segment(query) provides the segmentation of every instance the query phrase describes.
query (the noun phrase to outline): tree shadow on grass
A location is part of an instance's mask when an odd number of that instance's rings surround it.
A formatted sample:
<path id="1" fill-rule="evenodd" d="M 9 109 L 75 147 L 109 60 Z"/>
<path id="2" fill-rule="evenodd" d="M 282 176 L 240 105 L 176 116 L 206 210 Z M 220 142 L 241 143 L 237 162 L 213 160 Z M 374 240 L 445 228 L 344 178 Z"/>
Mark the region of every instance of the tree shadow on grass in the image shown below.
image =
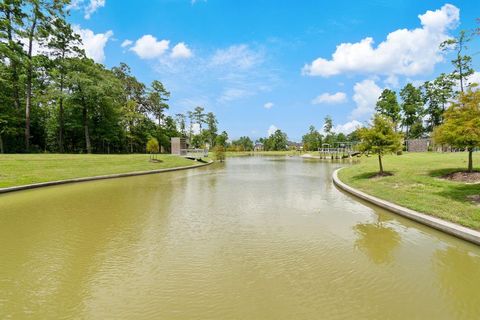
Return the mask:
<path id="1" fill-rule="evenodd" d="M 476 195 L 480 195 L 480 184 L 476 183 L 469 183 L 458 181 L 452 181 L 445 179 L 444 180 L 446 183 L 442 186 L 442 190 L 436 193 L 443 197 L 449 198 L 453 200 L 475 204 L 476 203 L 470 199 L 474 199 Z M 448 169 L 434 170 L 429 172 L 430 176 L 441 179 L 443 177 L 447 175 L 455 172 L 462 171 L 462 169 L 456 168 L 450 168 Z"/>
<path id="2" fill-rule="evenodd" d="M 459 167 L 455 168 L 448 168 L 432 170 L 428 172 L 428 175 L 432 177 L 439 178 L 441 178 L 450 174 L 457 172 L 463 172 L 467 170 L 467 168 Z"/>
<path id="3" fill-rule="evenodd" d="M 393 172 L 385 171 L 382 176 L 378 171 L 373 171 L 375 172 L 366 172 L 352 176 L 351 179 L 355 181 L 367 180 L 371 180 L 380 179 L 386 177 L 393 176 L 394 174 Z"/>

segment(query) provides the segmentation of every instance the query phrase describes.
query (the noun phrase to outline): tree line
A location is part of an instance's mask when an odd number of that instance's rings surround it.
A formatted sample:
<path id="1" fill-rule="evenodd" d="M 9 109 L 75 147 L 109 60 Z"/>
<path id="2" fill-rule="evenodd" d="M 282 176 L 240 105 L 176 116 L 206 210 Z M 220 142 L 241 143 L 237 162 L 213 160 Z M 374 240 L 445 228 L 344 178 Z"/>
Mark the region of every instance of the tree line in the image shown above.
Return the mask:
<path id="1" fill-rule="evenodd" d="M 80 37 L 67 21 L 69 0 L 1 0 L 0 8 L 0 152 L 121 153 L 145 152 L 147 141 L 155 137 L 163 150 L 170 150 L 170 137 L 182 135 L 189 136 L 194 145 L 215 144 L 218 121 L 213 113 L 206 113 L 202 106 L 183 114 L 168 116 L 170 93 L 160 81 L 155 80 L 148 86 L 133 76 L 128 65 L 124 63 L 110 69 L 86 57 Z"/>

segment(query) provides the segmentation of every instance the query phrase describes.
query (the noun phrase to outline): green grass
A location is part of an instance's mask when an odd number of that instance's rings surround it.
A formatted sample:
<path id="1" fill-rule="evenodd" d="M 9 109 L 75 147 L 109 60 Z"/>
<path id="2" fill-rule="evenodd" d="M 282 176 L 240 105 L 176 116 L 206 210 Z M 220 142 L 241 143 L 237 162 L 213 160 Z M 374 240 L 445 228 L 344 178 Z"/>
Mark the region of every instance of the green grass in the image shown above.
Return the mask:
<path id="1" fill-rule="evenodd" d="M 371 178 L 378 170 L 378 157 L 362 158 L 359 163 L 343 169 L 339 173 L 339 178 L 344 182 L 353 187 L 372 195 L 398 204 L 411 209 L 447 220 L 475 229 L 480 230 L 480 206 L 470 201 L 467 197 L 480 194 L 480 184 L 470 184 L 445 180 L 440 177 L 446 174 L 457 171 L 465 171 L 467 167 L 467 153 L 409 153 L 399 156 L 390 155 L 384 158 L 384 170 L 391 172 L 394 176 Z M 474 158 L 474 167 L 480 171 L 480 153 L 475 153 Z"/>
<path id="2" fill-rule="evenodd" d="M 84 155 L 62 154 L 10 154 L 6 155 L 0 155 L 0 188 L 30 184 L 51 181 L 111 174 L 160 169 L 194 165 L 194 161 L 171 155 L 158 155 L 158 159 L 162 161 L 157 163 L 149 162 L 149 155 Z"/>

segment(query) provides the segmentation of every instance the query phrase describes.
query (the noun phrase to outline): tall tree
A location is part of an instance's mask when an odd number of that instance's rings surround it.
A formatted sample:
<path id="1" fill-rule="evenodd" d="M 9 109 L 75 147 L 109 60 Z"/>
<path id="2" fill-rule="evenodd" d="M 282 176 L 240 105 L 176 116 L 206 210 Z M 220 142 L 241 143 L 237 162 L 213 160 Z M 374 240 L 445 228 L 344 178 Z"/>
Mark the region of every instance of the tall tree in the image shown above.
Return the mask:
<path id="1" fill-rule="evenodd" d="M 164 117 L 164 113 L 166 109 L 169 109 L 169 105 L 167 103 L 170 97 L 170 92 L 167 91 L 164 86 L 160 81 L 154 80 L 152 83 L 148 98 L 148 109 L 151 114 L 158 120 L 158 125 L 160 126 L 162 121 Z"/>
<path id="2" fill-rule="evenodd" d="M 65 117 L 64 113 L 65 85 L 65 79 L 69 68 L 68 63 L 69 58 L 84 54 L 83 50 L 80 49 L 81 41 L 80 36 L 74 32 L 71 26 L 66 22 L 64 17 L 57 17 L 52 23 L 50 27 L 50 36 L 48 39 L 48 47 L 51 52 L 53 66 L 50 71 L 53 80 L 56 84 L 57 88 L 56 92 L 58 103 L 58 124 L 59 128 L 58 133 L 58 140 L 59 152 L 64 153 L 64 135 Z"/>
<path id="3" fill-rule="evenodd" d="M 21 105 L 20 98 L 20 69 L 24 54 L 23 45 L 18 39 L 23 38 L 22 28 L 24 24 L 24 19 L 25 15 L 22 9 L 24 2 L 23 0 L 5 0 L 0 3 L 0 11 L 3 15 L 0 25 L 0 52 L 0 59 L 8 59 L 10 66 L 10 73 L 9 77 L 11 81 L 13 94 L 13 101 L 15 109 L 19 110 Z"/>
<path id="4" fill-rule="evenodd" d="M 216 135 L 217 137 L 218 127 L 217 129 L 218 122 L 214 114 L 215 113 L 210 112 L 206 114 L 205 118 L 205 122 L 207 125 L 207 137 L 211 146 L 212 146 L 215 141 Z"/>
<path id="5" fill-rule="evenodd" d="M 309 132 L 306 134 L 302 136 L 302 141 L 304 150 L 307 151 L 316 151 L 321 147 L 322 141 L 322 136 L 318 131 L 312 124 L 309 128 Z"/>
<path id="6" fill-rule="evenodd" d="M 221 146 L 220 147 L 226 148 L 228 143 L 228 133 L 225 131 L 224 130 L 221 134 L 217 135 L 215 143 L 215 146 L 217 147 Z"/>
<path id="7" fill-rule="evenodd" d="M 427 131 L 432 132 L 434 128 L 442 123 L 443 119 L 443 114 L 445 110 L 445 106 L 450 98 L 453 96 L 453 87 L 454 83 L 451 78 L 452 77 L 443 73 L 433 81 L 427 81 L 423 84 L 421 88 L 424 101 L 426 108 L 426 113 L 428 116 L 428 122 Z"/>
<path id="8" fill-rule="evenodd" d="M 401 107 L 403 112 L 403 117 L 402 124 L 406 130 L 406 137 L 409 138 L 415 137 L 410 134 L 410 130 L 413 125 L 417 123 L 421 124 L 423 113 L 423 101 L 421 93 L 421 90 L 415 87 L 410 83 L 409 83 L 400 91 L 400 95 L 402 99 Z"/>
<path id="9" fill-rule="evenodd" d="M 444 117 L 444 123 L 434 131 L 434 138 L 437 143 L 448 144 L 454 147 L 468 150 L 468 172 L 473 172 L 473 152 L 476 147 L 480 147 L 480 91 L 469 90 L 460 95 L 459 102 L 454 103 L 446 110 Z"/>
<path id="10" fill-rule="evenodd" d="M 384 89 L 379 98 L 376 104 L 376 111 L 381 114 L 391 119 L 395 127 L 395 130 L 397 130 L 397 126 L 401 118 L 400 112 L 401 110 L 400 106 L 397 100 L 397 96 L 395 91 L 388 89 Z"/>
<path id="11" fill-rule="evenodd" d="M 238 139 L 233 141 L 232 142 L 232 147 L 233 145 L 236 149 L 236 151 L 251 151 L 254 149 L 254 145 L 252 140 L 248 137 L 247 136 L 243 136 Z"/>
<path id="12" fill-rule="evenodd" d="M 205 119 L 204 108 L 200 106 L 196 106 L 192 114 L 193 116 L 193 118 L 199 126 L 200 132 L 201 134 L 202 129 L 202 125 L 205 121 Z"/>
<path id="13" fill-rule="evenodd" d="M 266 140 L 265 146 L 266 150 L 279 151 L 287 150 L 288 138 L 286 134 L 279 129 L 277 129 L 273 134 L 269 136 Z"/>
<path id="14" fill-rule="evenodd" d="M 183 137 L 184 137 L 187 135 L 186 128 L 186 118 L 185 114 L 179 113 L 175 115 L 175 117 L 176 121 L 178 130 L 179 130 Z"/>
<path id="15" fill-rule="evenodd" d="M 468 42 L 472 41 L 472 36 L 464 30 L 461 30 L 459 34 L 456 38 L 452 38 L 445 41 L 440 45 L 441 49 L 446 50 L 444 51 L 451 50 L 455 52 L 455 58 L 451 61 L 454 67 L 454 70 L 452 74 L 453 78 L 459 82 L 460 86 L 460 92 L 464 93 L 465 88 L 468 84 L 467 81 L 469 76 L 470 76 L 475 72 L 471 66 L 472 62 L 472 58 L 464 53 L 468 48 Z"/>
<path id="16" fill-rule="evenodd" d="M 323 128 L 324 131 L 327 135 L 330 134 L 333 128 L 333 121 L 331 117 L 332 116 L 327 115 L 324 119 L 324 123 Z"/>

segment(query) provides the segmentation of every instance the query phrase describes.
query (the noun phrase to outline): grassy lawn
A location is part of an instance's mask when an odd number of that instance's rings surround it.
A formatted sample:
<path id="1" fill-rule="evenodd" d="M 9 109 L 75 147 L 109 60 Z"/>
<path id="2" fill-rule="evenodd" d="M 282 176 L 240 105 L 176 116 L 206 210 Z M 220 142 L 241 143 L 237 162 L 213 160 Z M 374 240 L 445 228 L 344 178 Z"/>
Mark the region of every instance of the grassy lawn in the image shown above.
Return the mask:
<path id="1" fill-rule="evenodd" d="M 386 156 L 384 160 L 384 169 L 394 174 L 393 176 L 371 178 L 378 170 L 378 157 L 362 158 L 358 164 L 342 169 L 339 173 L 339 178 L 344 182 L 362 191 L 380 198 L 393 202 L 411 209 L 447 220 L 475 229 L 480 230 L 480 205 L 470 201 L 469 196 L 480 195 L 480 184 L 470 184 L 445 180 L 440 177 L 446 174 L 460 170 L 465 171 L 467 167 L 467 153 L 412 153 L 399 156 Z M 474 168 L 480 171 L 480 153 L 474 153 Z"/>
<path id="2" fill-rule="evenodd" d="M 157 163 L 149 162 L 149 156 L 137 154 L 135 155 L 95 155 L 51 154 L 9 154 L 5 155 L 0 155 L 0 188 L 14 186 L 43 182 L 75 178 L 121 173 L 159 169 L 193 165 L 197 162 L 172 155 L 159 155 L 158 159 L 162 161 Z"/>

